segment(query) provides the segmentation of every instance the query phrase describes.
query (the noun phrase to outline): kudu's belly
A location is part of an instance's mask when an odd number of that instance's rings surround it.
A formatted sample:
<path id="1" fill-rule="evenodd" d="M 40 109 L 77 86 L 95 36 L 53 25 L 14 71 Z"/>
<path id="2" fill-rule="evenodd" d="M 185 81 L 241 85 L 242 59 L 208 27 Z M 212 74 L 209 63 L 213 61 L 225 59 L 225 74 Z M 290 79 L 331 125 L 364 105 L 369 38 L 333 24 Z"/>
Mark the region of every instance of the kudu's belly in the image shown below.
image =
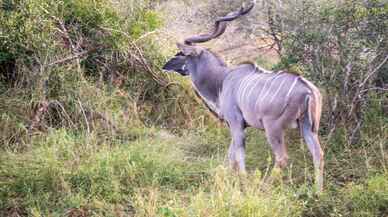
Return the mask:
<path id="1" fill-rule="evenodd" d="M 297 121 L 301 114 L 301 109 L 295 105 L 285 106 L 285 109 L 280 110 L 281 107 L 272 107 L 265 109 L 267 112 L 256 111 L 247 109 L 240 109 L 246 124 L 251 127 L 259 129 L 265 129 L 264 122 L 265 120 L 269 120 L 281 125 L 285 128 L 297 128 Z"/>

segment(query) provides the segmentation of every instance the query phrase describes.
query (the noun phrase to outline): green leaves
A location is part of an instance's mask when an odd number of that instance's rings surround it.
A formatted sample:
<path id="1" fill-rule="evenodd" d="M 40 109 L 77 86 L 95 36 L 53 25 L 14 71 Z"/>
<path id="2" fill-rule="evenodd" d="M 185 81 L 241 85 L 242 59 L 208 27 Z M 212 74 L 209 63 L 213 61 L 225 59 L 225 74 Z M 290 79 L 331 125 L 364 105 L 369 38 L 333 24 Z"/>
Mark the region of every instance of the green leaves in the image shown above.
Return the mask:
<path id="1" fill-rule="evenodd" d="M 130 27 L 131 36 L 136 39 L 140 37 L 146 33 L 152 31 L 161 26 L 162 22 L 161 18 L 159 16 L 155 11 L 150 10 L 146 10 L 141 13 L 137 15 L 137 22 L 134 22 Z"/>

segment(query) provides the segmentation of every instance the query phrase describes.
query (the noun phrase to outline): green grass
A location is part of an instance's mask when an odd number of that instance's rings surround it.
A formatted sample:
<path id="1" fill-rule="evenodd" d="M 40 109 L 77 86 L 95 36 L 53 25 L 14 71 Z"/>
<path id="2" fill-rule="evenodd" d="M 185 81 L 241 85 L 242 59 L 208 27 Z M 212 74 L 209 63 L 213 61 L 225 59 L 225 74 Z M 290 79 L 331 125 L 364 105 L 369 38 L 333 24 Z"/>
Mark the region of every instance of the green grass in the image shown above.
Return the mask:
<path id="1" fill-rule="evenodd" d="M 248 158 L 249 171 L 247 175 L 238 176 L 222 166 L 228 142 L 227 129 L 211 129 L 186 132 L 181 136 L 173 135 L 163 130 L 151 128 L 138 128 L 136 140 L 125 140 L 113 137 L 109 140 L 100 140 L 97 134 L 88 134 L 61 129 L 49 131 L 46 136 L 38 136 L 32 139 L 32 147 L 24 152 L 3 151 L 0 156 L 0 216 L 6 216 L 14 214 L 29 216 L 159 216 L 167 217 L 179 216 L 240 216 L 244 217 L 275 216 L 385 216 L 388 210 L 388 174 L 382 173 L 348 182 L 343 186 L 338 185 L 335 179 L 328 179 L 325 192 L 320 196 L 315 195 L 311 188 L 310 159 L 301 157 L 307 154 L 295 143 L 296 148 L 289 151 L 299 160 L 292 161 L 293 166 L 283 174 L 283 178 L 275 177 L 268 179 L 271 160 L 266 143 L 255 131 L 249 131 L 250 137 L 248 141 Z"/>
<path id="2" fill-rule="evenodd" d="M 79 135 L 62 130 L 51 132 L 49 136 L 36 144 L 32 150 L 24 153 L 1 153 L 1 179 L 2 184 L 1 193 L 1 208 L 6 209 L 14 205 L 26 208 L 27 213 L 39 212 L 44 215 L 59 213 L 64 213 L 67 209 L 78 208 L 100 202 L 106 206 L 128 200 L 139 187 L 156 185 L 164 188 L 183 189 L 198 186 L 206 175 L 202 162 L 192 163 L 185 162 L 181 152 L 170 145 L 178 140 L 167 139 L 160 141 L 158 133 L 146 133 L 143 138 L 128 144 L 96 144 L 97 135 Z"/>

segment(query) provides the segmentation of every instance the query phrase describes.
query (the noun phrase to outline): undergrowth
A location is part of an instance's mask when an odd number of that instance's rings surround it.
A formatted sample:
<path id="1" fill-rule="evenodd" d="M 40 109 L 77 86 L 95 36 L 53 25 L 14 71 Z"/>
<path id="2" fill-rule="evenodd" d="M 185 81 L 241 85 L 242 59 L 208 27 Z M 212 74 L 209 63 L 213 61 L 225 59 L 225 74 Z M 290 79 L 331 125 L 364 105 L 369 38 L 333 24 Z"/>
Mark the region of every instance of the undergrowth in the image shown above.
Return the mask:
<path id="1" fill-rule="evenodd" d="M 349 180 L 343 185 L 335 179 L 327 178 L 326 188 L 323 194 L 318 196 L 312 190 L 311 174 L 297 173 L 299 169 L 312 162 L 293 161 L 294 166 L 281 177 L 272 176 L 268 171 L 271 164 L 261 160 L 267 147 L 260 147 L 261 140 L 247 142 L 250 147 L 259 151 L 248 151 L 248 157 L 252 162 L 248 174 L 237 175 L 223 167 L 227 144 L 222 131 L 214 132 L 208 130 L 199 134 L 187 131 L 183 136 L 173 135 L 167 131 L 155 128 L 132 129 L 132 134 L 137 134 L 135 139 L 124 139 L 120 136 L 112 136 L 105 139 L 96 133 L 88 133 L 63 129 L 51 130 L 44 136 L 37 135 L 32 138 L 32 148 L 24 152 L 2 151 L 0 157 L 0 215 L 5 216 L 17 215 L 28 216 L 161 216 L 167 217 L 174 216 L 383 216 L 387 214 L 388 190 L 388 173 L 381 173 L 365 178 Z M 212 151 L 205 156 L 203 151 L 193 152 L 193 147 L 211 147 L 219 145 L 219 151 Z M 291 150 L 296 158 L 302 158 L 301 153 Z M 294 177 L 302 177 L 306 175 L 305 180 L 299 180 Z M 327 176 L 333 171 L 329 165 Z M 347 171 L 347 166 L 343 164 L 342 169 Z M 311 164 L 306 169 L 312 171 Z"/>

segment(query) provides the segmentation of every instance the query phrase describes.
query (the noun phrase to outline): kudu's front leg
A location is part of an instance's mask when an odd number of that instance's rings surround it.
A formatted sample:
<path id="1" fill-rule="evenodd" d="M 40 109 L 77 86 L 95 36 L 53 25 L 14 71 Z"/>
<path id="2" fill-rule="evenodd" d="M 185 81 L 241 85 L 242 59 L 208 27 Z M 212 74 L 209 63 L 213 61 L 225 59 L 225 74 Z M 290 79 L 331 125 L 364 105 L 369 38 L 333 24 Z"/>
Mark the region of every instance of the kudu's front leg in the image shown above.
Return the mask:
<path id="1" fill-rule="evenodd" d="M 229 164 L 232 169 L 236 171 L 244 173 L 246 169 L 245 168 L 245 136 L 243 124 L 238 123 L 230 123 L 229 125 L 232 138 L 232 141 L 229 148 L 228 155 Z"/>

